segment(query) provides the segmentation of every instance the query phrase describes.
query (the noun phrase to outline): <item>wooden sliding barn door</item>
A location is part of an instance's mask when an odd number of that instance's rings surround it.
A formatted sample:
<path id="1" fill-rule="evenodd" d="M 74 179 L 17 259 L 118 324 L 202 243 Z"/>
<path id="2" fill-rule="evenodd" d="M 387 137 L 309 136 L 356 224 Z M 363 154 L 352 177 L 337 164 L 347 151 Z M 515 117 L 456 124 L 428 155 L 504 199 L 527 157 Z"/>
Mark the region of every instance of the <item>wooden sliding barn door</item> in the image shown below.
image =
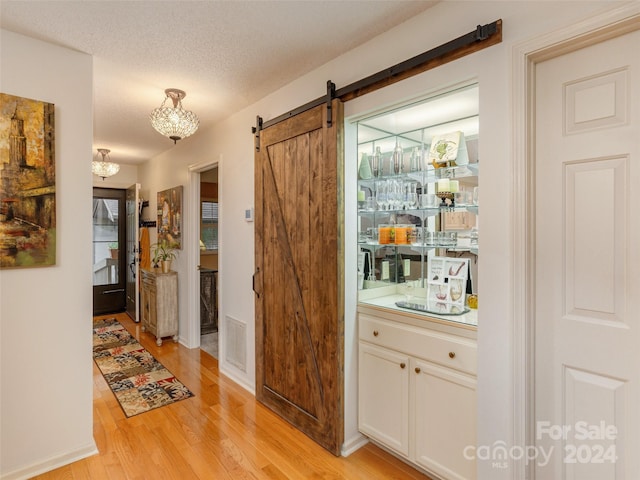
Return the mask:
<path id="1" fill-rule="evenodd" d="M 331 126 L 327 126 L 327 105 L 319 106 L 269 127 L 261 131 L 259 149 L 255 156 L 255 185 L 256 271 L 254 287 L 256 291 L 256 395 L 258 400 L 280 415 L 332 453 L 339 455 L 343 437 L 343 315 L 342 160 L 342 103 L 333 100 Z"/>

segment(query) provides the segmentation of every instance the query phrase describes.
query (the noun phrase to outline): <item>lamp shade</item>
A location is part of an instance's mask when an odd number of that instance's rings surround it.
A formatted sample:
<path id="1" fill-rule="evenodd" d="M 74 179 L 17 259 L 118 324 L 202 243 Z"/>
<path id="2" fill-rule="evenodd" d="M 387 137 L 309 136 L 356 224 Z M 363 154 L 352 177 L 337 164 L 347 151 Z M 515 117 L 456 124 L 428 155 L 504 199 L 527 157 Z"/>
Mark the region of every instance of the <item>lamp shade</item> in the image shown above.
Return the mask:
<path id="1" fill-rule="evenodd" d="M 187 95 L 184 91 L 176 89 L 165 89 L 166 96 L 161 106 L 153 110 L 150 115 L 150 120 L 153 128 L 161 134 L 173 140 L 174 144 L 179 140 L 187 137 L 196 132 L 199 126 L 199 120 L 196 114 L 190 111 L 185 110 L 182 105 L 182 99 Z M 168 99 L 172 100 L 172 106 L 164 106 Z"/>

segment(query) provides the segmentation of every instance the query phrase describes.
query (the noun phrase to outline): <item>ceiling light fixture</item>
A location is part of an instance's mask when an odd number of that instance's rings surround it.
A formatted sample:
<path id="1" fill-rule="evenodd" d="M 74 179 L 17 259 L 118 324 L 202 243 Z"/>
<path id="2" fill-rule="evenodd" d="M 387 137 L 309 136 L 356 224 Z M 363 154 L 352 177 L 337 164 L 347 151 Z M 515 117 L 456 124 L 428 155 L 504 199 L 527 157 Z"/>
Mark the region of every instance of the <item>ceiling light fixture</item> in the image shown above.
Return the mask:
<path id="1" fill-rule="evenodd" d="M 151 112 L 150 119 L 152 125 L 157 132 L 173 140 L 174 144 L 179 140 L 187 137 L 196 132 L 199 126 L 199 119 L 193 112 L 185 110 L 182 105 L 182 100 L 187 94 L 183 91 L 178 89 L 170 88 L 165 90 L 166 96 L 160 107 L 155 109 Z M 170 98 L 174 107 L 169 106 L 165 107 L 165 103 Z"/>
<path id="2" fill-rule="evenodd" d="M 102 148 L 97 148 L 98 154 L 96 154 L 96 159 L 99 153 L 103 157 L 97 160 L 94 158 L 92 165 L 92 172 L 103 179 L 103 181 L 108 177 L 115 175 L 119 171 L 120 167 L 117 163 L 111 162 L 109 155 L 110 150 Z"/>

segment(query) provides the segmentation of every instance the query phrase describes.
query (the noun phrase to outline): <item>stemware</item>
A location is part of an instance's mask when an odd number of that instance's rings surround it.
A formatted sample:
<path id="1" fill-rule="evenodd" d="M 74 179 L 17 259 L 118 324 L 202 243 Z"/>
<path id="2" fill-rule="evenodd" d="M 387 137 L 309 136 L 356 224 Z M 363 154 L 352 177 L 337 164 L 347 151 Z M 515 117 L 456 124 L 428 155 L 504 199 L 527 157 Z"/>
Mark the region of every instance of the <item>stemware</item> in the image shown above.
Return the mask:
<path id="1" fill-rule="evenodd" d="M 406 186 L 407 190 L 406 197 L 405 209 L 411 209 L 416 208 L 418 200 L 417 189 L 417 184 L 414 182 L 407 182 Z"/>
<path id="2" fill-rule="evenodd" d="M 410 303 L 413 298 L 415 287 L 415 282 L 413 281 L 407 280 L 404 286 L 406 301 Z"/>
<path id="3" fill-rule="evenodd" d="M 382 210 L 386 210 L 387 208 L 389 198 L 388 197 L 388 189 L 387 182 L 381 181 L 376 183 L 376 201 L 381 211 Z"/>
<path id="4" fill-rule="evenodd" d="M 392 202 L 393 202 L 392 209 L 397 210 L 401 209 L 403 202 L 403 194 L 402 181 L 396 180 L 390 180 L 391 185 L 390 189 Z"/>

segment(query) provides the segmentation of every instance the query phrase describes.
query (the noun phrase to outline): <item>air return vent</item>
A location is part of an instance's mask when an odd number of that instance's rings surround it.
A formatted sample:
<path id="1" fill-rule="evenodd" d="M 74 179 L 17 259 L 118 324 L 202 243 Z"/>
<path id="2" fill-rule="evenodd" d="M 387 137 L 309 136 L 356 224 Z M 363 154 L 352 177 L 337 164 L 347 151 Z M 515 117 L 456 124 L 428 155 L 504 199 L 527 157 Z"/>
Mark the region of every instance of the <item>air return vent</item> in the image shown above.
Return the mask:
<path id="1" fill-rule="evenodd" d="M 225 316 L 226 327 L 225 360 L 241 370 L 246 372 L 246 324 L 243 323 L 229 316 Z"/>

